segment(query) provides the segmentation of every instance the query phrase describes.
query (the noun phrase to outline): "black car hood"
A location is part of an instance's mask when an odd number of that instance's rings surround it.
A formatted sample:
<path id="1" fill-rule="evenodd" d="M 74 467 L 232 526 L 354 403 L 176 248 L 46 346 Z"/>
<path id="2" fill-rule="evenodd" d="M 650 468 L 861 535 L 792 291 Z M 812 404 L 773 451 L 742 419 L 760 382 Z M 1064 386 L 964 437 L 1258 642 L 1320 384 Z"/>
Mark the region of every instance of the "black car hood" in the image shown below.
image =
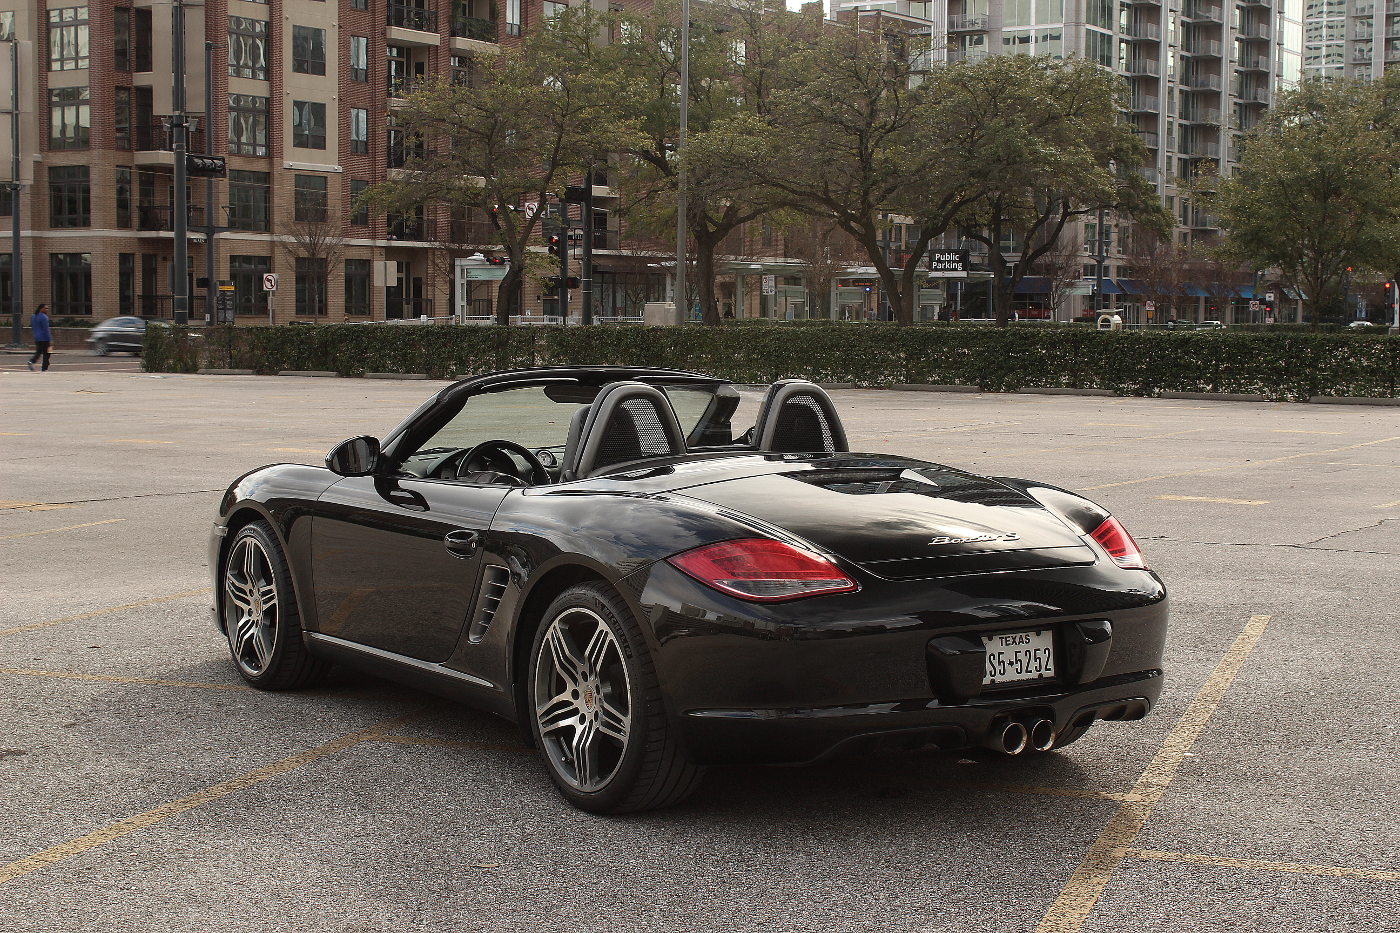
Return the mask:
<path id="1" fill-rule="evenodd" d="M 672 485 L 671 491 L 755 518 L 788 531 L 837 556 L 886 578 L 900 579 L 1001 570 L 1026 569 L 1094 563 L 1095 553 L 1074 528 L 1024 493 L 996 481 L 933 464 L 899 458 L 839 455 L 819 460 L 789 461 L 786 467 L 754 475 Z M 680 469 L 672 477 L 677 480 L 688 470 Z"/>

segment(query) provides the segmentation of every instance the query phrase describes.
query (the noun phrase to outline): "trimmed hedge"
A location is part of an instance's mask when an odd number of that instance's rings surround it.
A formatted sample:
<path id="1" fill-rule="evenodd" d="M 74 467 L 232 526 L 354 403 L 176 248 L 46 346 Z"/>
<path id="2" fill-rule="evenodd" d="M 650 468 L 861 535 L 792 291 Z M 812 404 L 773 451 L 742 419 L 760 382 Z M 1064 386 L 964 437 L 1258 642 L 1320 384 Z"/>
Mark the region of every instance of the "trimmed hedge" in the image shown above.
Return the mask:
<path id="1" fill-rule="evenodd" d="M 148 371 L 193 372 L 201 368 L 240 368 L 268 374 L 286 370 L 322 370 L 355 377 L 368 372 L 413 372 L 441 378 L 506 369 L 565 364 L 633 364 L 709 372 L 741 383 L 767 383 L 784 376 L 876 387 L 897 384 L 968 384 L 990 391 L 1014 391 L 1025 387 L 1104 388 L 1122 395 L 1151 396 L 1164 391 L 1247 393 L 1294 401 L 1316 396 L 1400 396 L 1400 337 L 1354 333 L 1246 332 L 1103 332 L 1082 328 L 899 327 L 881 323 L 811 323 L 798 327 L 745 323 L 720 326 L 471 327 L 338 325 L 262 327 L 148 328 L 143 362 Z"/>

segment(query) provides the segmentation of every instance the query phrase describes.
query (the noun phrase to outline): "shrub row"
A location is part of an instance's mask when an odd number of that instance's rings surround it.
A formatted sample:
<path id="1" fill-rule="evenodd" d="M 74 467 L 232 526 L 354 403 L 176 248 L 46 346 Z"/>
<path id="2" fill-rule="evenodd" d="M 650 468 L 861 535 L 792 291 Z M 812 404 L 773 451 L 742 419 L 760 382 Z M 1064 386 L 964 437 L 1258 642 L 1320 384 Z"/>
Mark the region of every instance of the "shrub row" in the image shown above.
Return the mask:
<path id="1" fill-rule="evenodd" d="M 1400 386 L 1400 337 L 1338 333 L 1264 332 L 1101 332 L 1079 328 L 898 327 L 886 324 L 828 323 L 791 327 L 784 324 L 662 327 L 619 326 L 571 327 L 473 327 L 333 325 L 290 327 L 149 328 L 144 361 L 148 371 L 192 372 L 202 368 L 239 368 L 267 374 L 285 370 L 323 370 L 354 377 L 369 372 L 425 373 L 435 378 L 545 365 L 578 364 L 634 364 L 700 371 L 751 384 L 798 376 L 821 382 L 875 387 L 896 384 L 963 384 L 989 391 L 1013 391 L 1028 387 L 1107 389 L 1122 395 L 1152 396 L 1164 391 L 1252 393 L 1279 400 L 1303 400 L 1316 395 L 1396 397 Z"/>

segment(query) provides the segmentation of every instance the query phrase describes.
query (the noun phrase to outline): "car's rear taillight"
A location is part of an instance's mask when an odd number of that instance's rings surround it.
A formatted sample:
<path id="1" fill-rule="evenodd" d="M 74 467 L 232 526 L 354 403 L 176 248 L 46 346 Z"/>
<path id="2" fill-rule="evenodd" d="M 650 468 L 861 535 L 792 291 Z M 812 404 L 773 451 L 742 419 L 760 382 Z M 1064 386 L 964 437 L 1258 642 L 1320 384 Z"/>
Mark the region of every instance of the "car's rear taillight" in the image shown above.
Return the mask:
<path id="1" fill-rule="evenodd" d="M 848 592 L 857 589 L 857 584 L 824 556 L 771 539 L 749 538 L 708 545 L 669 558 L 668 562 L 693 578 L 724 593 L 746 600 L 773 602 L 811 596 Z"/>
<path id="2" fill-rule="evenodd" d="M 1089 535 L 1102 547 L 1118 566 L 1128 569 L 1147 569 L 1143 556 L 1135 541 L 1115 518 L 1109 516 Z"/>

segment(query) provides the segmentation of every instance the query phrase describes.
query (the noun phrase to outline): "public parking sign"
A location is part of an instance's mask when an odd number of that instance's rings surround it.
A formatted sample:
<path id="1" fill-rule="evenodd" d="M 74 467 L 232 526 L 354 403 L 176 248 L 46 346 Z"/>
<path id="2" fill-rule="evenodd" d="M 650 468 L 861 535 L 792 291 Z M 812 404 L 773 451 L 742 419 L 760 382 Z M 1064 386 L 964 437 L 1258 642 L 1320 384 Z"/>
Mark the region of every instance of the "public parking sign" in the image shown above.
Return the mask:
<path id="1" fill-rule="evenodd" d="M 273 292 L 277 291 L 278 285 L 278 276 L 274 273 L 265 273 L 263 276 L 263 291 Z"/>
<path id="2" fill-rule="evenodd" d="M 930 252 L 928 276 L 932 278 L 966 278 L 969 268 L 969 250 L 934 250 Z"/>

